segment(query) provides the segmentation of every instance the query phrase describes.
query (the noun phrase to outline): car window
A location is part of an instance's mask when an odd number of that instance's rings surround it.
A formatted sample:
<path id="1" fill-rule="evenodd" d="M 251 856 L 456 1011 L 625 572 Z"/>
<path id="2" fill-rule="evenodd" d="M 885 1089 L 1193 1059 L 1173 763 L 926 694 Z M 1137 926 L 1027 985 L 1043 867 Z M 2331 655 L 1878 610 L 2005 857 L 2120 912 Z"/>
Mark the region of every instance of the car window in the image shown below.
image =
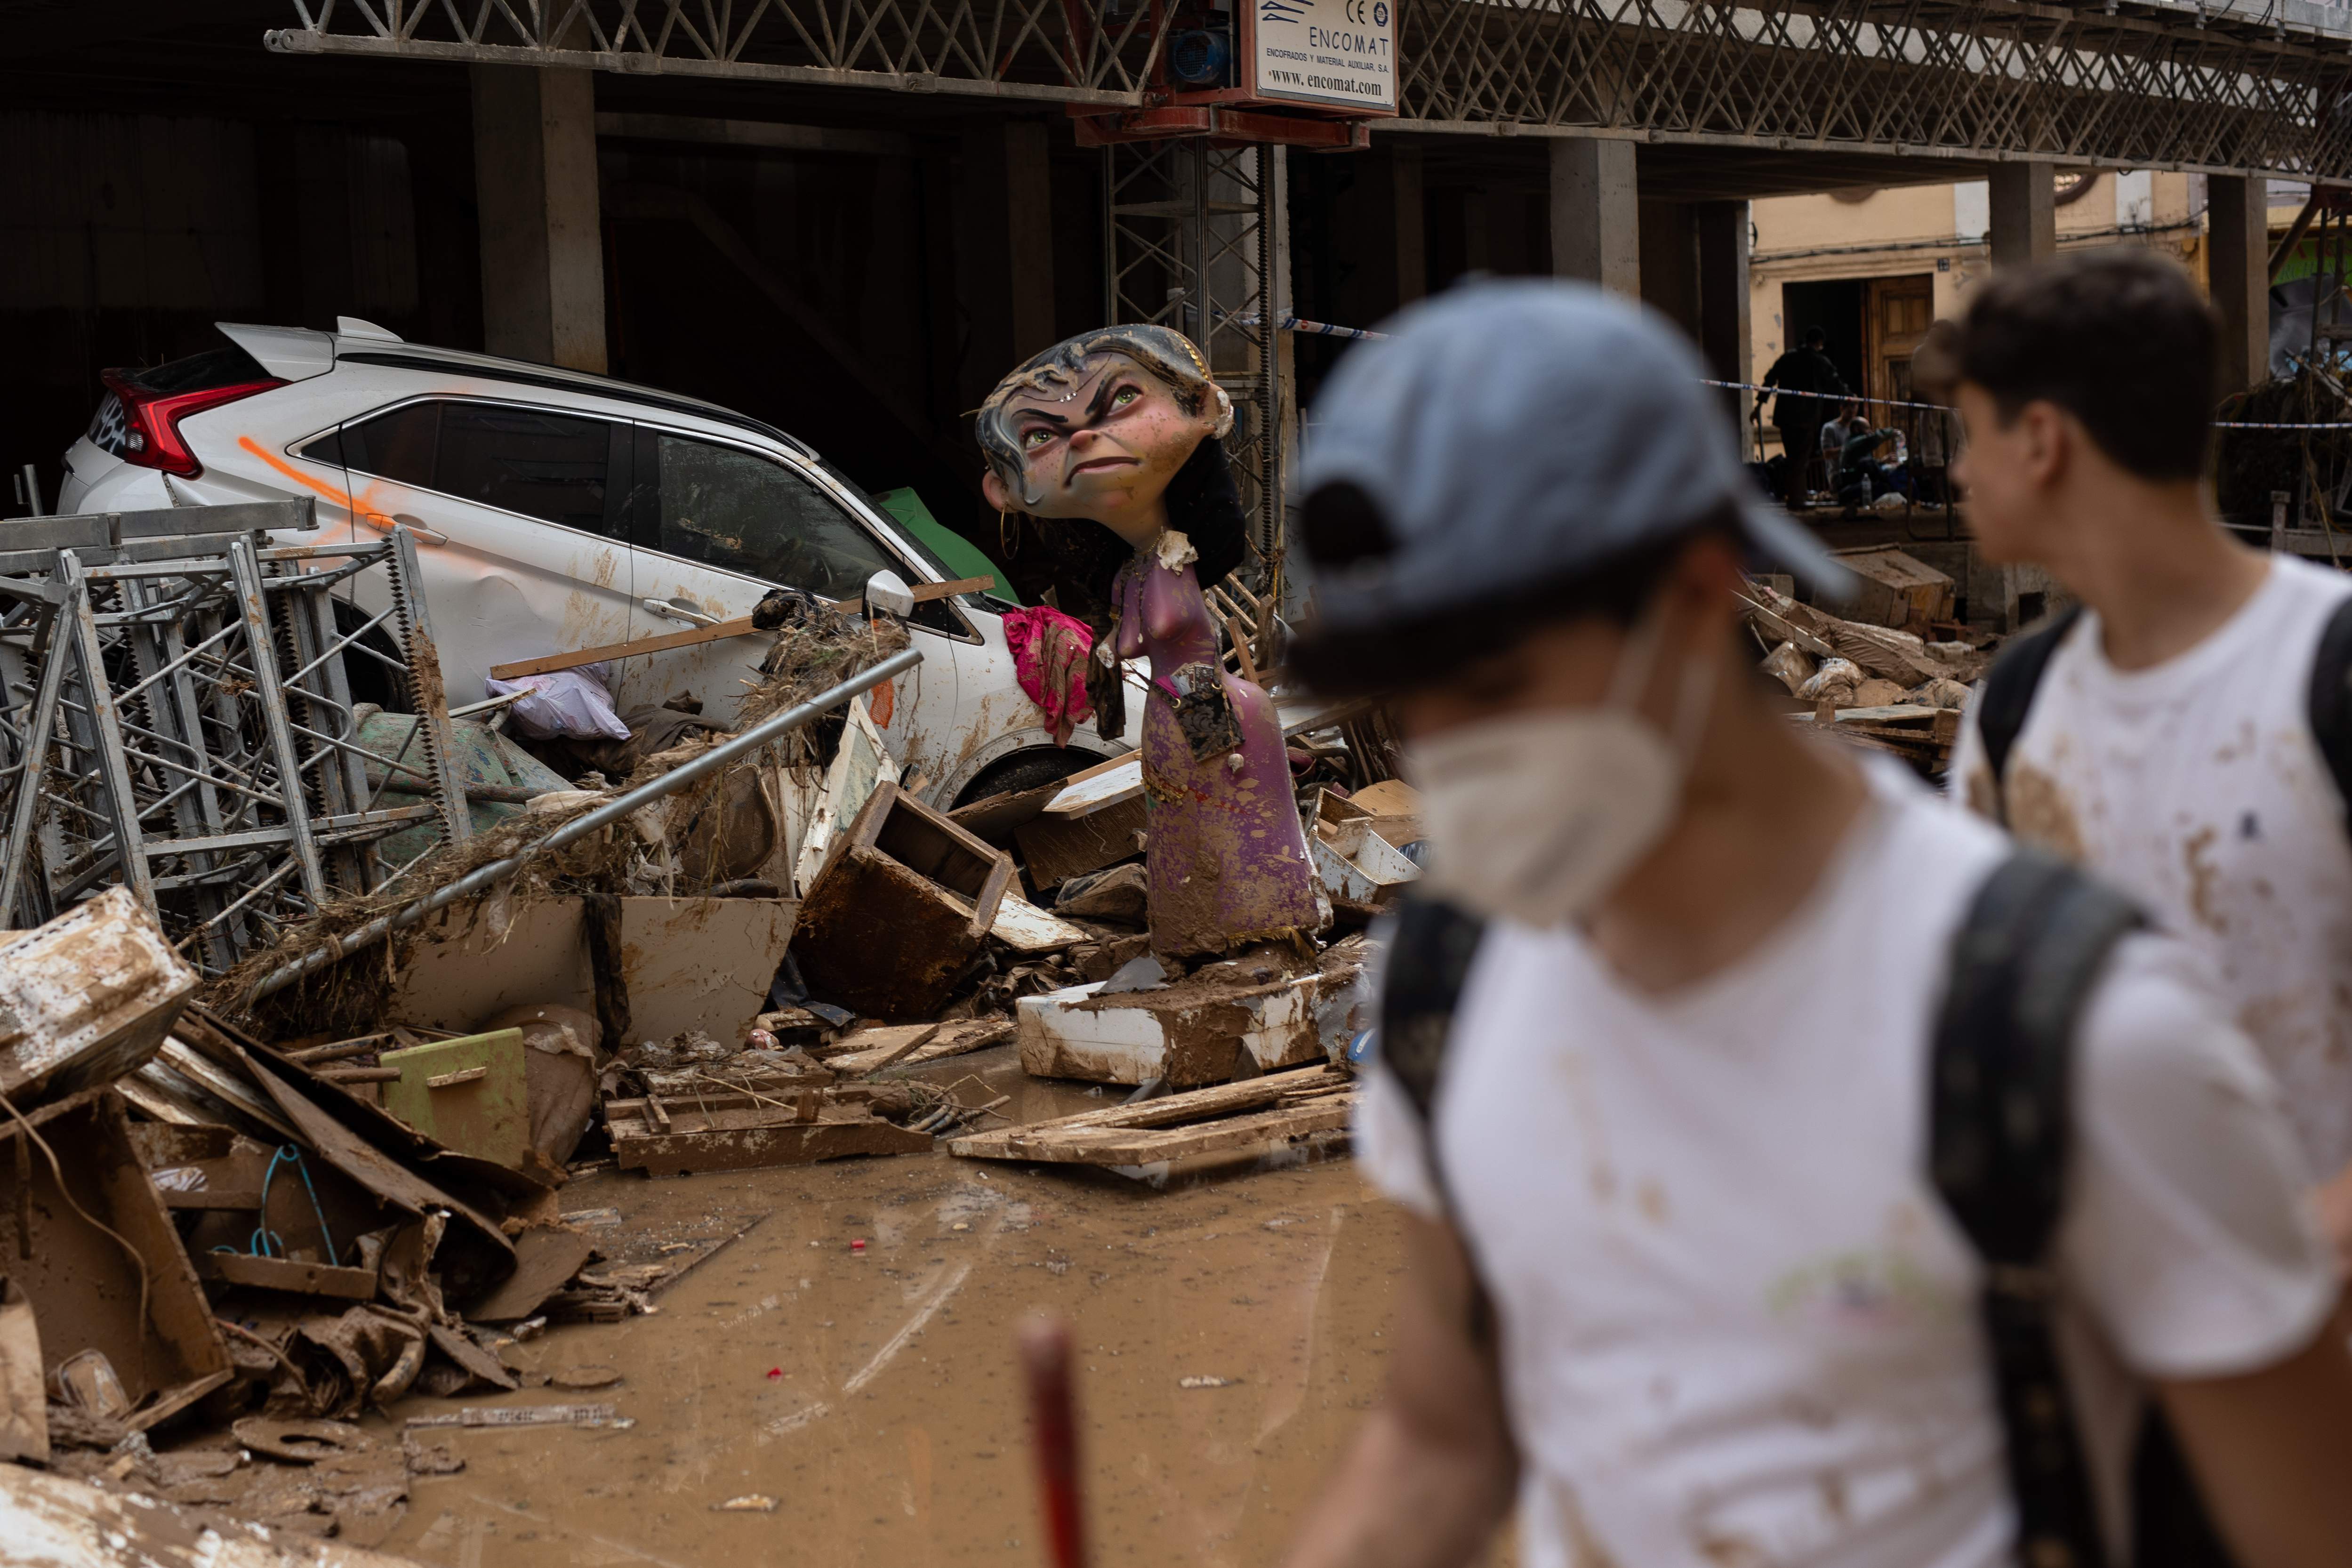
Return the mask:
<path id="1" fill-rule="evenodd" d="M 811 480 L 779 462 L 737 448 L 664 434 L 658 437 L 658 547 L 663 551 L 719 568 L 842 599 L 858 596 L 874 572 L 899 566 L 853 515 Z"/>
<path id="2" fill-rule="evenodd" d="M 490 404 L 423 401 L 345 426 L 341 432 L 341 461 L 351 468 L 480 504 L 596 533 L 607 533 L 614 426 L 606 421 Z M 328 456 L 305 447 L 305 456 Z"/>
<path id="3" fill-rule="evenodd" d="M 343 427 L 341 434 L 341 461 L 352 469 L 427 489 L 434 487 L 434 464 L 439 428 L 439 404 L 412 404 Z M 305 455 L 323 457 L 322 453 L 305 448 Z"/>
<path id="4" fill-rule="evenodd" d="M 434 489 L 461 499 L 593 532 L 604 531 L 613 427 L 608 422 L 506 406 L 452 402 L 443 405 Z"/>

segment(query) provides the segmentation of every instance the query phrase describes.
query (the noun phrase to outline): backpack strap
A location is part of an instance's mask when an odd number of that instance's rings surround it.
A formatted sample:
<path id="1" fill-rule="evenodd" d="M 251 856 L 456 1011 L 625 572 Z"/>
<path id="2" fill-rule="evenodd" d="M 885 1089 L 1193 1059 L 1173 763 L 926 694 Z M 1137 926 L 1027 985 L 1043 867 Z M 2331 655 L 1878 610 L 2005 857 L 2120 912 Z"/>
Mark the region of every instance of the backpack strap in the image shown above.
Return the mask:
<path id="1" fill-rule="evenodd" d="M 2051 1253 L 2067 1191 L 2074 1036 L 2082 1012 L 2116 942 L 2145 922 L 2138 908 L 2086 874 L 2037 850 L 2019 850 L 1999 867 L 1977 890 L 1953 944 L 1948 990 L 1936 1023 L 1931 1049 L 1930 1169 L 1941 1198 L 1981 1256 L 1987 1274 L 1979 1308 L 1990 1351 L 2019 1528 L 2015 1555 L 2020 1563 L 2095 1568 L 2106 1561 L 2086 1463 L 2062 1376 L 2053 1331 L 2057 1290 Z"/>
<path id="2" fill-rule="evenodd" d="M 2004 647 L 1983 679 L 1974 707 L 1974 715 L 2001 808 L 2001 821 L 2007 820 L 2001 788 L 2007 759 L 2026 721 L 2037 688 L 2057 647 L 2080 616 L 2080 605 L 2069 607 L 2032 632 L 2012 639 Z"/>
<path id="3" fill-rule="evenodd" d="M 2307 714 L 2310 727 L 2347 811 L 2352 813 L 2352 597 L 2340 603 L 2325 627 L 2316 650 L 2307 695 Z"/>
<path id="4" fill-rule="evenodd" d="M 1381 1005 L 1380 1058 L 1414 1104 L 1427 1131 L 1433 1118 L 1435 1094 L 1454 1016 L 1485 929 L 1484 921 L 1446 902 L 1409 894 L 1402 900 L 1387 955 Z"/>

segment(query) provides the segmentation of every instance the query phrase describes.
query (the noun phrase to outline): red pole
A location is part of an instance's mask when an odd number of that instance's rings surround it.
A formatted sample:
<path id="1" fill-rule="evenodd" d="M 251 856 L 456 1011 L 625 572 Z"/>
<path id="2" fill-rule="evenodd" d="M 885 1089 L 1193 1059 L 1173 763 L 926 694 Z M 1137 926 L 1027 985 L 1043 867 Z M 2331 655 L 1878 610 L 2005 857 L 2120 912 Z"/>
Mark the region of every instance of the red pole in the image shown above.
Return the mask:
<path id="1" fill-rule="evenodd" d="M 1086 1559 L 1078 1473 L 1076 1426 L 1071 1371 L 1071 1336 L 1068 1323 L 1057 1318 L 1039 1317 L 1024 1323 L 1019 1333 L 1019 1350 L 1029 1396 L 1043 1505 L 1051 1550 L 1051 1568 L 1085 1568 Z"/>

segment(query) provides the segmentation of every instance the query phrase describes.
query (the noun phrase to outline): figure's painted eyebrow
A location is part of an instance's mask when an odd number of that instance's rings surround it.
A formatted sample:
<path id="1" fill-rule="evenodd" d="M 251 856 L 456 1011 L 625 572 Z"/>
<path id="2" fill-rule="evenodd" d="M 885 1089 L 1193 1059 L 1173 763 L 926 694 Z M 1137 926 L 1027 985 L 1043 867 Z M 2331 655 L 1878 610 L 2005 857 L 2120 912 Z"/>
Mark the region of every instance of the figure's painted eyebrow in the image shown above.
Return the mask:
<path id="1" fill-rule="evenodd" d="M 1016 420 L 1040 420 L 1058 427 L 1066 426 L 1069 422 L 1066 416 L 1045 409 L 1033 407 L 1017 410 L 1015 416 Z"/>
<path id="2" fill-rule="evenodd" d="M 1108 401 L 1125 384 L 1126 376 L 1121 373 L 1105 376 L 1088 407 L 1087 417 L 1090 424 L 1099 419 L 1105 411 Z"/>

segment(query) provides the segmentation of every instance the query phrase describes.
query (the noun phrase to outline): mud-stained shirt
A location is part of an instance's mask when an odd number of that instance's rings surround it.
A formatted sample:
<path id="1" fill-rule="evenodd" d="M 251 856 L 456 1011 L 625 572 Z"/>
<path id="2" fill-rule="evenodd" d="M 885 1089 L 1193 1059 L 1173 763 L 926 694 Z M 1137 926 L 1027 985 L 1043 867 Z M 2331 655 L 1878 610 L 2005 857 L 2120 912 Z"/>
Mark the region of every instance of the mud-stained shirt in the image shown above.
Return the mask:
<path id="1" fill-rule="evenodd" d="M 1492 924 L 1468 978 L 1434 1104 L 1435 1183 L 1422 1124 L 1396 1081 L 1375 1070 L 1359 1107 L 1358 1149 L 1368 1176 L 1403 1205 L 1455 1225 L 1496 1308 L 1507 1418 L 1523 1462 L 1518 1547 L 1528 1568 L 2009 1568 L 2014 1527 L 1990 1369 L 1977 1317 L 1981 1265 L 1937 1197 L 1927 1169 L 1929 1040 L 1952 937 L 1972 893 L 2008 850 L 1999 833 L 1885 768 L 1874 771 L 1874 801 L 1797 912 L 1759 950 L 1698 983 L 1660 994 L 1630 989 L 1578 933 Z M 2059 1237 L 2066 1362 L 2109 1531 L 2117 1531 L 2142 1379 L 2222 1375 L 2273 1364 L 2309 1342 L 2335 1300 L 2334 1268 L 2299 1199 L 2306 1175 L 2269 1079 L 2186 943 L 2143 932 L 2119 944 L 2078 1037 L 2074 1187 Z"/>
<path id="2" fill-rule="evenodd" d="M 2149 669 L 2117 671 L 2102 654 L 2098 617 L 2086 610 L 2052 656 L 2008 758 L 1998 800 L 1973 711 L 1964 727 L 1949 774 L 1954 796 L 1984 815 L 2003 816 L 2015 836 L 2074 859 L 2139 900 L 2156 920 L 2210 954 L 2238 1020 L 2280 1079 L 2304 1152 L 2322 1178 L 2352 1164 L 2352 847 L 2340 796 L 2308 725 L 2308 677 L 2326 619 L 2352 591 L 2352 578 L 2281 555 L 2260 588 L 2231 620 L 2190 650 Z"/>

